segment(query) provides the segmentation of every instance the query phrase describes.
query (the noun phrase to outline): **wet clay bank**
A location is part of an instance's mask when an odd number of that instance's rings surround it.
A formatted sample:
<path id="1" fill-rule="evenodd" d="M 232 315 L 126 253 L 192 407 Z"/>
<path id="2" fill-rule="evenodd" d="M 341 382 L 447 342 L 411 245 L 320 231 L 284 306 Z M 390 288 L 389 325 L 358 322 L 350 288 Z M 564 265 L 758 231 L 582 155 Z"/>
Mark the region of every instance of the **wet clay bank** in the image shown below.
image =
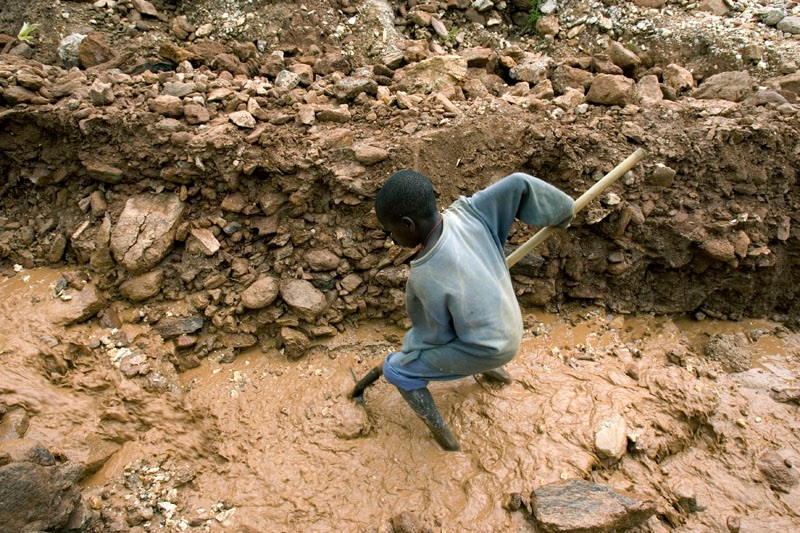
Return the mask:
<path id="1" fill-rule="evenodd" d="M 59 325 L 75 301 L 54 297 L 61 271 L 25 270 L 0 284 L 3 290 L 0 376 L 4 414 L 0 427 L 0 473 L 5 483 L 4 511 L 15 531 L 59 526 L 82 531 L 223 530 L 252 531 L 572 531 L 569 519 L 554 517 L 543 492 L 569 480 L 589 480 L 628 498 L 627 508 L 607 502 L 594 507 L 582 531 L 610 531 L 606 526 L 631 520 L 637 531 L 792 531 L 800 527 L 798 475 L 800 440 L 797 415 L 800 336 L 768 321 L 719 322 L 617 315 L 598 309 L 567 309 L 559 316 L 527 312 L 523 347 L 508 368 L 515 381 L 506 387 L 471 379 L 432 386 L 443 414 L 462 443 L 462 453 L 441 452 L 422 423 L 383 380 L 367 391 L 364 410 L 346 397 L 354 380 L 398 346 L 404 330 L 376 321 L 345 331 L 294 363 L 278 350 L 248 349 L 230 364 L 209 356 L 197 367 L 178 375 L 169 359 L 173 344 L 149 332 L 129 305 L 114 304 L 123 324 L 84 323 L 65 329 Z"/>
<path id="2" fill-rule="evenodd" d="M 3 7 L 3 31 L 14 34 L 23 21 L 42 21 L 54 28 L 29 45 L 13 41 L 0 57 L 0 258 L 6 275 L 2 356 L 3 469 L 14 479 L 38 479 L 49 514 L 29 502 L 19 523 L 31 529 L 69 527 L 100 530 L 200 528 L 362 530 L 413 529 L 512 531 L 544 525 L 530 492 L 564 479 L 590 479 L 636 496 L 647 532 L 668 528 L 754 531 L 765 522 L 797 530 L 796 337 L 781 325 L 796 326 L 798 314 L 798 41 L 788 29 L 797 5 L 778 6 L 776 14 L 757 3 L 649 6 L 572 3 L 549 13 L 533 34 L 519 35 L 517 1 L 472 13 L 465 3 L 314 2 L 241 6 L 175 2 L 33 3 Z M 431 176 L 443 206 L 516 170 L 528 171 L 577 196 L 639 146 L 650 155 L 572 224 L 511 270 L 522 307 L 565 311 L 544 326 L 531 314 L 528 343 L 510 368 L 517 382 L 501 390 L 468 379 L 433 390 L 466 452 L 444 456 L 385 382 L 366 394 L 370 418 L 344 397 L 353 380 L 399 345 L 405 324 L 403 289 L 410 253 L 392 246 L 370 212 L 374 193 L 390 173 L 410 166 Z M 692 323 L 659 318 L 637 323 L 640 313 L 688 314 L 716 333 L 716 319 L 769 318 L 777 323 L 740 322 L 720 338 L 690 337 Z M 508 249 L 524 241 L 533 230 L 516 228 Z M 579 317 L 569 310 L 580 303 L 602 307 Z M 31 485 L 14 485 L 16 496 L 32 493 Z M 751 356 L 770 359 L 750 371 Z"/>

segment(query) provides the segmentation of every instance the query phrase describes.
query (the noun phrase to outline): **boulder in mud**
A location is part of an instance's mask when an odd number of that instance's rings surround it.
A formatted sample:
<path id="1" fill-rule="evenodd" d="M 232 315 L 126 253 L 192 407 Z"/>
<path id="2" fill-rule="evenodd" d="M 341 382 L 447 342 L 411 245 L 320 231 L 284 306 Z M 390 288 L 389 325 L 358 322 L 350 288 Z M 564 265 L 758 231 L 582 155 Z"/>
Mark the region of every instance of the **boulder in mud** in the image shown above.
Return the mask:
<path id="1" fill-rule="evenodd" d="M 800 483 L 800 474 L 797 467 L 800 466 L 800 458 L 795 454 L 787 450 L 774 451 L 770 450 L 761 455 L 758 461 L 758 467 L 765 479 L 772 489 L 780 492 L 789 493 Z"/>
<path id="2" fill-rule="evenodd" d="M 80 499 L 80 489 L 76 483 L 82 474 L 81 466 L 71 462 L 59 464 L 48 450 L 33 442 L 22 439 L 13 439 L 0 442 L 0 515 L 2 519 L 1 531 L 27 532 L 60 530 L 64 527 Z"/>
<path id="3" fill-rule="evenodd" d="M 729 373 L 743 372 L 751 368 L 751 361 L 749 352 L 743 348 L 741 340 L 736 335 L 720 334 L 716 334 L 709 339 L 705 346 L 705 354 L 711 360 L 720 362 L 723 368 Z"/>
<path id="4" fill-rule="evenodd" d="M 39 310 L 44 316 L 48 316 L 53 324 L 62 325 L 68 325 L 78 323 L 89 319 L 96 315 L 107 304 L 104 294 L 92 283 L 85 286 L 80 290 L 65 290 L 60 296 L 41 303 Z"/>
<path id="5" fill-rule="evenodd" d="M 111 248 L 114 259 L 132 273 L 144 272 L 153 268 L 172 250 L 176 231 L 185 206 L 176 194 L 160 194 L 158 195 L 142 195 L 129 198 L 111 235 Z"/>
<path id="6" fill-rule="evenodd" d="M 305 280 L 291 279 L 281 283 L 280 292 L 281 297 L 292 310 L 301 318 L 310 322 L 314 321 L 327 307 L 327 301 L 324 294 L 313 286 L 310 282 Z"/>
<path id="7" fill-rule="evenodd" d="M 639 501 L 617 493 L 605 486 L 583 480 L 575 479 L 560 483 L 546 485 L 534 491 L 531 495 L 531 504 L 537 527 L 547 533 L 608 533 L 630 529 L 643 523 L 656 513 L 656 505 L 650 501 Z"/>

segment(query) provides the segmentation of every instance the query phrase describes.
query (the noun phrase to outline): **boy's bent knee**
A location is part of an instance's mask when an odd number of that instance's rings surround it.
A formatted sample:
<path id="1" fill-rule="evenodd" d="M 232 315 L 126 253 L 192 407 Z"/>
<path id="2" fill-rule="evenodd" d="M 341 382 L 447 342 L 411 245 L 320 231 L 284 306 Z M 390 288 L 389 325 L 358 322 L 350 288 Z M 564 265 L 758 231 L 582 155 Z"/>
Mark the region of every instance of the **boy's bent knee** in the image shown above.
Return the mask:
<path id="1" fill-rule="evenodd" d="M 403 371 L 403 366 L 397 363 L 398 356 L 402 356 L 403 352 L 391 352 L 385 359 L 383 365 L 383 375 L 386 380 L 401 390 L 408 391 L 419 389 L 426 387 L 428 383 L 427 379 L 411 374 L 413 373 Z"/>

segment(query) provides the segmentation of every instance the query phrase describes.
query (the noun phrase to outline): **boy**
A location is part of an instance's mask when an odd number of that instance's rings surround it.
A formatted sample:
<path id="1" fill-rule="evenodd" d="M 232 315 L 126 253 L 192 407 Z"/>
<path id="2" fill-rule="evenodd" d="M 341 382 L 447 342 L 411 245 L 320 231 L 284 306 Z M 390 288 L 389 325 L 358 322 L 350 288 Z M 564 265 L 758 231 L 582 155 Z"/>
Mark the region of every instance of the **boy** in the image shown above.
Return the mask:
<path id="1" fill-rule="evenodd" d="M 441 447 L 449 451 L 460 451 L 460 444 L 443 420 L 427 387 L 429 381 L 451 380 L 478 374 L 508 384 L 512 380 L 501 367 L 513 358 L 519 348 L 522 336 L 522 320 L 504 254 L 506 238 L 515 217 L 535 226 L 568 226 L 573 214 L 573 200 L 555 187 L 524 173 L 514 173 L 468 198 L 462 196 L 441 214 L 437 209 L 433 187 L 427 176 L 406 169 L 392 175 L 378 193 L 375 203 L 377 218 L 396 243 L 408 248 L 421 247 L 413 259 L 406 287 L 406 308 L 413 326 L 405 336 L 401 351 L 389 354 L 383 363 L 382 374 L 395 386 L 412 409 L 426 424 Z M 358 384 L 352 395 L 359 396 L 367 385 L 381 375 L 378 367 Z"/>

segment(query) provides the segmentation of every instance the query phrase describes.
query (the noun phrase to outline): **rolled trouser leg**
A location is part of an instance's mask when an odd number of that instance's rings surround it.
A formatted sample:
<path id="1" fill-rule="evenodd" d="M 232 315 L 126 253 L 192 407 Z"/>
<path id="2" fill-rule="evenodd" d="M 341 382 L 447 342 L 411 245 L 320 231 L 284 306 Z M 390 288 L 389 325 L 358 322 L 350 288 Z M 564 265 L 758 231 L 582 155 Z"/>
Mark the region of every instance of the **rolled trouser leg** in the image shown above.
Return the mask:
<path id="1" fill-rule="evenodd" d="M 444 450 L 451 451 L 460 451 L 460 444 L 447 426 L 441 416 L 434 402 L 431 394 L 427 388 L 422 388 L 410 391 L 406 391 L 398 389 L 403 398 L 417 415 L 424 421 L 432 433 L 436 441 Z"/>

